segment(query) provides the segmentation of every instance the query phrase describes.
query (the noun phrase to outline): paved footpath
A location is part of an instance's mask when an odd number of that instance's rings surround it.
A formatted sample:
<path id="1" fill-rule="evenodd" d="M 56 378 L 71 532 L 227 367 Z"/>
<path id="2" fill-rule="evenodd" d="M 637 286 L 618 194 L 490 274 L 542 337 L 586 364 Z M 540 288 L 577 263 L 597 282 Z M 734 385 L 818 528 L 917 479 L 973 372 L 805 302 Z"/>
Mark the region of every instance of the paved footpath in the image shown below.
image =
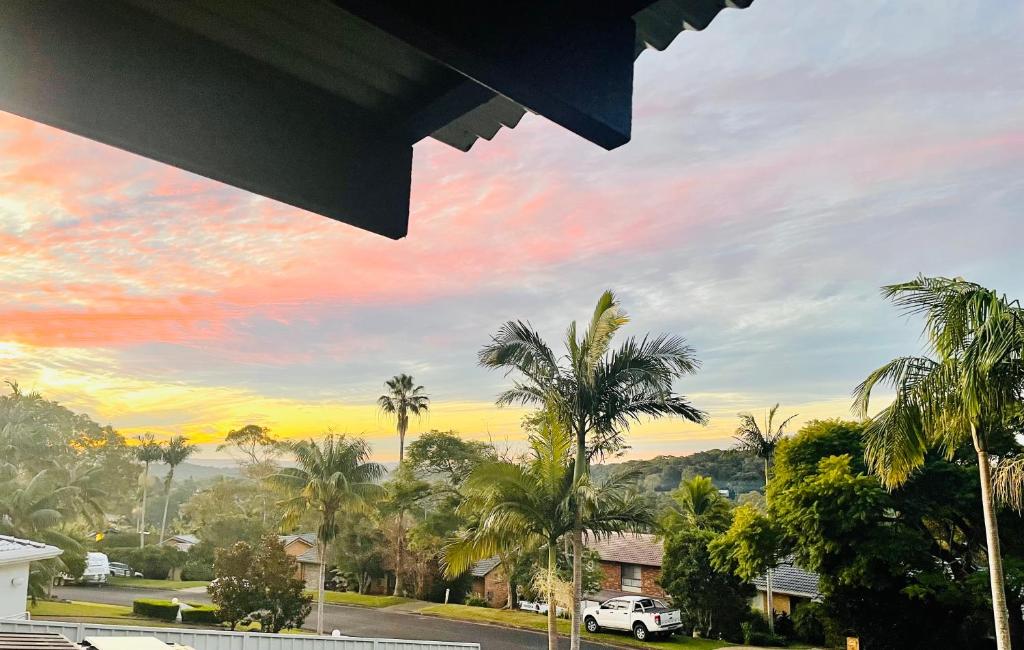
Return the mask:
<path id="1" fill-rule="evenodd" d="M 405 610 L 399 606 L 375 609 L 325 604 L 325 630 L 337 629 L 347 636 L 473 642 L 481 643 L 481 650 L 494 650 L 547 649 L 545 633 L 426 616 Z M 63 599 L 131 606 L 133 599 L 144 597 L 160 599 L 178 598 L 192 602 L 209 602 L 208 594 L 171 590 L 160 590 L 105 586 L 67 586 L 55 588 L 55 594 Z M 584 641 L 582 645 L 584 650 L 607 650 L 613 646 Z M 304 626 L 311 629 L 315 624 L 315 607 Z M 569 648 L 569 640 L 562 637 L 559 648 Z"/>

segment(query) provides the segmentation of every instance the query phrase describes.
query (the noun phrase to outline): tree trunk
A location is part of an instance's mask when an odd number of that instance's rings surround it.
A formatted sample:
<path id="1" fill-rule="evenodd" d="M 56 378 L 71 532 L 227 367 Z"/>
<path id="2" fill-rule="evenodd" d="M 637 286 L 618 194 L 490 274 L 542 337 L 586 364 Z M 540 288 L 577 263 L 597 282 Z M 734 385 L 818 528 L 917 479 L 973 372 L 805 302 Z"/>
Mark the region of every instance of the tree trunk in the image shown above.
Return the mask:
<path id="1" fill-rule="evenodd" d="M 573 594 L 570 642 L 570 650 L 580 650 L 581 639 L 580 618 L 580 612 L 582 596 L 582 566 L 583 544 L 582 515 L 579 500 L 577 499 L 573 534 L 572 538 L 573 556 L 572 571 Z M 579 482 L 588 472 L 588 459 L 586 453 L 586 445 L 585 430 L 581 427 L 577 433 L 577 446 L 574 469 L 574 480 Z"/>
<path id="2" fill-rule="evenodd" d="M 765 611 L 767 615 L 769 632 L 774 635 L 775 622 L 774 617 L 774 605 L 772 577 L 772 567 L 769 567 L 766 572 L 766 606 Z M 764 458 L 765 471 L 765 505 L 767 510 L 768 500 L 769 464 L 768 456 Z"/>
<path id="3" fill-rule="evenodd" d="M 317 608 L 316 631 L 317 635 L 323 634 L 323 616 L 324 606 L 326 567 L 326 543 L 322 541 L 318 540 L 318 549 L 320 562 L 318 580 L 318 595 Z"/>
<path id="4" fill-rule="evenodd" d="M 402 582 L 403 555 L 404 533 L 404 510 L 400 510 L 398 521 L 396 552 L 395 579 L 395 587 L 393 592 L 393 596 L 401 596 L 403 587 Z M 398 431 L 400 439 L 400 450 L 399 467 L 400 469 L 404 461 L 404 441 L 407 429 L 407 424 L 402 414 L 400 414 L 398 420 Z"/>
<path id="5" fill-rule="evenodd" d="M 402 511 L 398 513 L 398 535 L 395 541 L 395 546 L 396 550 L 394 562 L 394 592 L 393 596 L 401 596 L 402 587 L 401 584 L 401 564 L 402 556 L 401 549 L 404 538 L 406 535 L 406 511 Z"/>
<path id="6" fill-rule="evenodd" d="M 145 524 L 146 508 L 148 484 L 148 473 L 149 463 L 146 462 L 143 477 L 142 504 L 139 520 L 139 530 L 140 548 L 143 548 L 145 544 Z"/>
<path id="7" fill-rule="evenodd" d="M 1006 602 L 1004 576 L 998 531 L 998 524 L 993 500 L 990 462 L 987 450 L 981 441 L 974 425 L 972 423 L 972 436 L 978 459 L 981 488 L 982 503 L 986 532 L 987 552 L 989 564 L 995 635 L 998 650 L 1011 650 L 1010 629 L 1008 609 Z"/>
<path id="8" fill-rule="evenodd" d="M 159 542 L 161 545 L 165 539 L 166 526 L 169 503 L 171 485 L 172 485 L 174 470 L 172 466 L 169 471 L 165 483 L 165 505 L 164 505 Z"/>
<path id="9" fill-rule="evenodd" d="M 548 593 L 546 594 L 548 605 L 547 621 L 548 627 L 548 650 L 558 650 L 557 611 L 557 605 L 555 601 L 554 584 L 557 561 L 557 539 L 549 539 L 548 544 Z"/>

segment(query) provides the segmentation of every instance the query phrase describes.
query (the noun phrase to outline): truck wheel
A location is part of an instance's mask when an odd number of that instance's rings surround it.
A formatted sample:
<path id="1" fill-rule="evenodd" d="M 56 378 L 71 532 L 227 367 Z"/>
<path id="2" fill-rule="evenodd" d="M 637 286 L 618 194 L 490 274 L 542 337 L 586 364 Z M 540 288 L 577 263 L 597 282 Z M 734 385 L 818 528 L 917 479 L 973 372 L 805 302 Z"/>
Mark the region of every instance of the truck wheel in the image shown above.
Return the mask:
<path id="1" fill-rule="evenodd" d="M 647 639 L 648 635 L 648 631 L 646 627 L 643 623 L 638 623 L 634 625 L 633 630 L 634 637 L 638 640 L 643 641 Z"/>
<path id="2" fill-rule="evenodd" d="M 595 618 L 591 616 L 587 616 L 585 620 L 585 626 L 588 632 L 593 633 L 598 632 L 600 628 Z"/>

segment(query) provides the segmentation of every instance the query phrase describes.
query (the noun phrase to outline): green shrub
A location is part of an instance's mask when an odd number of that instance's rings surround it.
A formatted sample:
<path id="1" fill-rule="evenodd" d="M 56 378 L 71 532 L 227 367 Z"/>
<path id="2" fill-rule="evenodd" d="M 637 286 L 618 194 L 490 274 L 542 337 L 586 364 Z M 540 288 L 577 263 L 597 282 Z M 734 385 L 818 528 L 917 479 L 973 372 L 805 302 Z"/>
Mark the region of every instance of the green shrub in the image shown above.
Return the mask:
<path id="1" fill-rule="evenodd" d="M 486 599 L 474 593 L 470 592 L 466 594 L 464 602 L 465 605 L 479 607 L 489 607 L 489 604 Z"/>
<path id="2" fill-rule="evenodd" d="M 212 605 L 205 605 L 199 604 L 190 609 L 182 609 L 181 613 L 183 623 L 187 623 L 208 624 L 212 625 L 220 622 L 219 608 Z"/>
<path id="3" fill-rule="evenodd" d="M 794 637 L 794 623 L 792 618 L 785 612 L 782 612 L 776 615 L 774 631 L 776 635 L 787 638 L 790 638 Z"/>
<path id="4" fill-rule="evenodd" d="M 810 602 L 799 606 L 794 613 L 792 618 L 795 635 L 802 641 L 820 646 L 826 642 L 826 620 L 824 608 L 821 603 Z"/>
<path id="5" fill-rule="evenodd" d="M 189 559 L 185 564 L 182 571 L 182 580 L 191 581 L 211 581 L 214 577 L 212 562 L 205 562 L 199 559 Z"/>
<path id="6" fill-rule="evenodd" d="M 111 548 L 104 551 L 111 561 L 122 562 L 131 566 L 134 570 L 142 573 L 146 578 L 155 579 L 167 579 L 172 569 L 182 566 L 187 555 L 171 547 L 163 547 L 150 545 L 143 548 Z"/>
<path id="7" fill-rule="evenodd" d="M 175 621 L 179 610 L 179 605 L 168 600 L 164 600 L 143 598 L 144 599 L 137 599 L 133 601 L 133 612 L 138 615 L 167 621 Z"/>

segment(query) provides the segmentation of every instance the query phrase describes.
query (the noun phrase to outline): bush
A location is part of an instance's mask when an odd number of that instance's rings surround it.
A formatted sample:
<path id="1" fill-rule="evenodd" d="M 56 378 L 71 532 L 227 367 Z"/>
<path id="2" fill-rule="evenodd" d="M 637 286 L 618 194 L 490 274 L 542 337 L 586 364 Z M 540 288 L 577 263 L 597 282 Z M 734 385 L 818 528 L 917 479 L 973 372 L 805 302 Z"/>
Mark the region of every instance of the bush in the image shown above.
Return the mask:
<path id="1" fill-rule="evenodd" d="M 787 638 L 791 638 L 794 637 L 794 621 L 787 613 L 783 612 L 776 615 L 774 631 L 776 635 Z"/>
<path id="2" fill-rule="evenodd" d="M 465 605 L 479 607 L 489 607 L 489 604 L 485 598 L 476 594 L 472 592 L 466 594 L 464 602 Z"/>
<path id="3" fill-rule="evenodd" d="M 149 599 L 137 599 L 133 601 L 133 612 L 138 615 L 167 621 L 175 621 L 179 610 L 179 605 L 167 600 Z"/>
<path id="4" fill-rule="evenodd" d="M 212 562 L 205 562 L 200 559 L 196 558 L 194 559 L 189 559 L 185 564 L 182 571 L 182 580 L 191 581 L 211 581 L 214 577 Z"/>
<path id="5" fill-rule="evenodd" d="M 825 610 L 823 606 L 819 603 L 812 602 L 800 605 L 794 613 L 792 618 L 795 635 L 800 640 L 811 644 L 820 645 L 825 643 L 826 637 Z"/>
<path id="6" fill-rule="evenodd" d="M 182 609 L 181 614 L 183 623 L 187 623 L 208 624 L 212 625 L 220 622 L 220 610 L 217 606 L 197 604 L 190 609 Z"/>
<path id="7" fill-rule="evenodd" d="M 146 578 L 155 579 L 167 579 L 172 569 L 182 566 L 185 559 L 185 554 L 171 547 L 147 546 L 143 548 L 112 548 L 105 551 L 111 561 L 122 562 L 127 564 L 137 571 L 141 572 Z"/>
<path id="8" fill-rule="evenodd" d="M 761 646 L 766 647 L 785 647 L 787 644 L 785 638 L 765 631 L 758 630 L 756 625 L 750 622 L 743 622 L 741 626 L 744 644 Z"/>

